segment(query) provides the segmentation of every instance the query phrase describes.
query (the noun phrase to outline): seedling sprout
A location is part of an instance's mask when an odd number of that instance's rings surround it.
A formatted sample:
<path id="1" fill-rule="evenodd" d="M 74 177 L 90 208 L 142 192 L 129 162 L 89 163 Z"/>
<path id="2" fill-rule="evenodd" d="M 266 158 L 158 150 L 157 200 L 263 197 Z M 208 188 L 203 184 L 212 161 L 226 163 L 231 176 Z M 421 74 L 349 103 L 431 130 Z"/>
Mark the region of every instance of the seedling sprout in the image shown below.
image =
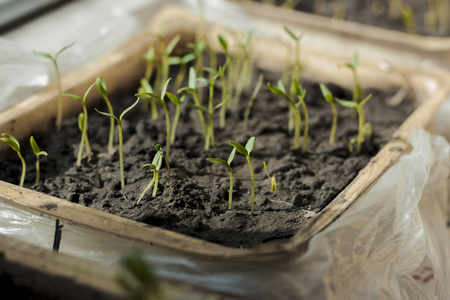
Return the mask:
<path id="1" fill-rule="evenodd" d="M 31 136 L 30 139 L 30 144 L 34 153 L 36 156 L 36 177 L 35 184 L 37 184 L 40 180 L 40 157 L 41 155 L 48 156 L 47 152 L 45 151 L 41 151 L 38 146 L 33 136 Z"/>
<path id="2" fill-rule="evenodd" d="M 61 77 L 59 67 L 57 61 L 59 55 L 67 49 L 71 47 L 76 43 L 74 42 L 64 47 L 60 50 L 53 56 L 47 53 L 41 52 L 33 51 L 33 54 L 44 57 L 49 58 L 52 62 L 55 68 L 57 82 L 58 91 L 57 108 L 56 125 L 57 131 L 60 131 L 62 120 L 63 111 L 63 107 L 61 95 L 62 91 L 61 81 Z"/>
<path id="3" fill-rule="evenodd" d="M 152 197 L 156 197 L 157 189 L 158 189 L 159 173 L 162 163 L 163 159 L 165 159 L 162 149 L 160 145 L 156 145 L 155 148 L 157 151 L 152 161 L 152 163 L 143 165 L 143 167 L 151 167 L 154 174 L 152 179 L 141 194 L 136 204 L 137 205 L 138 205 L 144 196 L 151 187 L 154 186 L 153 190 Z M 167 159 L 166 162 L 167 164 Z M 170 166 L 169 169 L 170 171 Z"/>
<path id="4" fill-rule="evenodd" d="M 83 108 L 83 112 L 84 118 L 83 116 L 82 136 L 78 153 L 77 159 L 76 166 L 79 167 L 81 166 L 81 162 L 83 151 L 84 145 L 86 145 L 86 150 L 88 155 L 92 155 L 92 151 L 91 151 L 88 139 L 87 131 L 88 129 L 88 119 L 86 103 L 86 98 L 90 91 L 96 83 L 93 83 L 88 89 L 84 95 L 84 97 L 82 98 L 78 96 L 70 94 L 61 94 L 62 96 L 66 96 L 72 98 L 81 102 Z"/>
<path id="5" fill-rule="evenodd" d="M 361 86 L 357 72 L 358 57 L 358 53 L 356 52 L 355 52 L 350 63 L 345 64 L 346 67 L 350 68 L 353 74 L 354 78 L 354 86 L 352 102 L 359 103 L 362 99 L 363 95 L 363 91 Z M 352 110 L 352 118 L 355 118 L 355 112 L 356 111 Z"/>
<path id="6" fill-rule="evenodd" d="M 159 100 L 164 110 L 166 122 L 166 139 L 167 159 L 169 160 L 171 132 L 170 118 L 164 98 L 166 94 L 167 88 L 171 78 L 169 78 L 165 83 L 161 92 L 161 95 L 159 96 L 153 93 L 140 93 L 136 94 L 136 96 L 145 95 L 155 99 Z"/>
<path id="7" fill-rule="evenodd" d="M 198 97 L 197 96 L 197 91 L 196 93 L 197 87 L 197 76 L 194 67 L 190 67 L 189 73 L 188 86 L 180 89 L 176 92 L 180 93 L 184 92 L 184 93 L 188 92 L 192 94 L 194 101 L 195 105 L 200 106 L 201 104 Z M 206 136 L 206 127 L 203 115 L 201 110 L 198 110 L 198 112 L 203 134 Z"/>
<path id="8" fill-rule="evenodd" d="M 293 77 L 294 78 L 299 79 L 300 77 L 301 64 L 300 61 L 300 42 L 303 36 L 302 34 L 298 35 L 297 35 L 287 27 L 285 26 L 284 25 L 284 29 L 287 33 L 295 42 L 295 57 L 294 66 L 292 70 L 292 72 L 291 81 Z"/>
<path id="9" fill-rule="evenodd" d="M 113 109 L 109 100 L 107 88 L 104 80 L 103 77 L 98 77 L 96 81 L 97 89 L 104 99 L 107 105 L 109 112 L 110 115 L 114 115 Z M 108 144 L 108 152 L 111 153 L 113 148 L 114 134 L 114 118 L 110 117 L 110 130 Z"/>
<path id="10" fill-rule="evenodd" d="M 226 103 L 228 99 L 225 99 L 215 106 L 213 106 L 214 84 L 217 79 L 224 72 L 221 66 L 217 72 L 214 70 L 208 69 L 209 72 L 214 74 L 213 78 L 210 81 L 205 78 L 198 78 L 205 82 L 209 88 L 209 103 L 207 108 L 201 105 L 190 105 L 191 108 L 201 111 L 208 113 L 208 124 L 205 136 L 205 150 L 209 150 L 209 146 L 215 146 L 214 130 L 213 121 L 213 115 L 215 111 L 221 107 Z"/>
<path id="11" fill-rule="evenodd" d="M 328 103 L 329 103 L 333 113 L 333 120 L 331 129 L 330 133 L 329 142 L 330 146 L 335 144 L 335 140 L 337 124 L 338 116 L 336 108 L 334 104 L 334 97 L 331 92 L 325 85 L 321 83 L 320 88 L 325 99 Z"/>
<path id="12" fill-rule="evenodd" d="M 208 161 L 215 162 L 223 165 L 226 166 L 229 172 L 230 181 L 229 196 L 228 209 L 230 209 L 232 208 L 232 204 L 233 184 L 233 176 L 231 167 L 231 163 L 233 160 L 236 152 L 236 148 L 233 148 L 233 149 L 229 156 L 227 161 L 217 158 L 207 158 Z"/>
<path id="13" fill-rule="evenodd" d="M 248 120 L 250 115 L 251 109 L 262 85 L 264 75 L 261 73 L 258 78 L 257 84 L 256 85 L 249 100 L 245 113 L 244 118 L 243 124 L 244 130 L 247 130 L 248 124 Z"/>
<path id="14" fill-rule="evenodd" d="M 148 104 L 146 103 L 150 103 L 151 109 L 151 117 L 152 121 L 156 121 L 158 118 L 158 112 L 157 107 L 155 101 L 150 97 L 146 95 L 142 95 L 141 98 L 148 100 L 144 102 L 144 107 L 145 111 L 148 108 Z M 149 83 L 146 79 L 142 78 L 140 81 L 141 85 L 138 90 L 138 93 L 154 93 L 153 89 Z"/>
<path id="15" fill-rule="evenodd" d="M 301 105 L 301 99 L 296 103 L 287 92 L 281 80 L 279 80 L 277 87 L 273 86 L 269 83 L 267 84 L 270 91 L 278 96 L 283 96 L 288 103 L 291 111 L 294 116 L 294 122 L 295 126 L 294 131 L 294 148 L 299 148 L 300 146 L 299 137 L 300 139 L 301 124 L 302 120 L 301 119 L 301 115 L 299 109 Z M 293 83 L 297 81 L 294 78 Z"/>
<path id="16" fill-rule="evenodd" d="M 228 44 L 225 37 L 221 34 L 219 34 L 218 39 L 221 46 L 225 53 L 226 59 L 225 64 L 223 64 L 227 66 L 227 78 L 225 81 L 225 71 L 220 76 L 222 84 L 222 99 L 225 99 L 227 94 L 231 98 L 232 90 L 232 68 L 231 57 L 228 48 Z M 224 128 L 226 121 L 226 109 L 228 105 L 223 105 L 221 111 L 219 125 L 220 128 Z"/>
<path id="17" fill-rule="evenodd" d="M 20 151 L 20 145 L 16 138 L 15 138 L 11 135 L 6 133 L 2 133 L 3 138 L 0 138 L 0 141 L 2 141 L 6 143 L 15 151 L 16 151 L 22 163 L 22 173 L 20 181 L 20 187 L 23 187 L 25 177 L 26 169 L 26 164 L 24 159 Z"/>
<path id="18" fill-rule="evenodd" d="M 179 98 L 175 95 L 169 92 L 166 93 L 168 97 L 176 106 L 176 110 L 171 129 L 170 143 L 175 143 L 176 131 L 181 113 L 181 104 L 184 102 L 185 98 L 185 94 L 184 94 Z"/>
<path id="19" fill-rule="evenodd" d="M 98 111 L 100 110 L 95 109 L 97 112 L 101 114 L 112 118 L 115 119 L 118 125 L 119 129 L 119 148 L 120 166 L 120 170 L 121 188 L 123 189 L 125 186 L 124 174 L 123 153 L 123 143 L 122 124 L 122 120 L 125 114 L 135 107 L 138 103 L 140 99 L 138 98 L 134 104 L 133 104 L 124 110 L 118 118 L 115 116 L 111 114 L 104 112 Z"/>
<path id="20" fill-rule="evenodd" d="M 356 142 L 357 146 L 356 151 L 359 153 L 361 150 L 361 145 L 364 140 L 364 131 L 365 117 L 364 106 L 371 97 L 373 95 L 369 94 L 368 96 L 359 103 L 358 104 L 352 101 L 338 99 L 336 98 L 335 100 L 344 107 L 353 108 L 357 110 L 359 120 L 358 125 L 358 136 L 355 141 L 354 139 L 349 143 L 352 145 Z M 351 152 L 353 150 L 352 146 L 349 146 Z"/>
<path id="21" fill-rule="evenodd" d="M 267 166 L 265 161 L 264 160 L 263 164 L 265 172 L 269 179 L 271 183 L 271 191 L 274 192 L 276 191 L 276 180 L 275 176 L 273 176 L 271 177 L 267 169 Z"/>
<path id="22" fill-rule="evenodd" d="M 179 65 L 180 67 L 178 74 L 175 80 L 174 87 L 175 90 L 178 90 L 181 86 L 181 85 L 184 80 L 186 74 L 187 64 L 195 59 L 196 59 L 196 54 L 193 52 L 185 54 L 185 55 L 180 57 L 176 56 L 172 57 L 169 58 L 169 64 L 172 65 Z"/>
<path id="23" fill-rule="evenodd" d="M 255 139 L 255 137 L 251 137 L 247 142 L 245 146 L 245 147 L 242 145 L 236 142 L 230 141 L 229 143 L 240 153 L 246 157 L 249 167 L 251 179 L 251 210 L 253 213 L 254 209 L 255 192 L 254 181 L 254 173 L 250 157 L 250 154 L 254 147 Z"/>

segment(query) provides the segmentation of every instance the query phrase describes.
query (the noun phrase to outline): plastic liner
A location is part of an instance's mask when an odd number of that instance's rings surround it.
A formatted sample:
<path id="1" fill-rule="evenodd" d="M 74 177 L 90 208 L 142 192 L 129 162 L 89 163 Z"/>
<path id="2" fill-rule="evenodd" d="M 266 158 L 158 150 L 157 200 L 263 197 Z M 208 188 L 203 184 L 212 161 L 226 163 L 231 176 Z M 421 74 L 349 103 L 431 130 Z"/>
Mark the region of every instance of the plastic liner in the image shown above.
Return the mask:
<path id="1" fill-rule="evenodd" d="M 446 212 L 448 197 L 447 183 L 449 172 L 449 145 L 443 137 L 430 134 L 417 127 L 409 137 L 413 150 L 401 158 L 361 199 L 330 226 L 312 238 L 306 253 L 287 261 L 247 263 L 220 261 L 208 261 L 180 255 L 164 249 L 75 227 L 64 223 L 60 252 L 86 258 L 114 268 L 120 271 L 118 262 L 122 255 L 137 248 L 146 253 L 146 259 L 154 265 L 161 277 L 180 281 L 221 293 L 256 299 L 443 299 L 450 296 L 449 275 L 450 242 L 447 235 Z M 53 239 L 54 221 L 2 204 L 0 219 L 1 233 L 47 248 L 51 247 Z"/>

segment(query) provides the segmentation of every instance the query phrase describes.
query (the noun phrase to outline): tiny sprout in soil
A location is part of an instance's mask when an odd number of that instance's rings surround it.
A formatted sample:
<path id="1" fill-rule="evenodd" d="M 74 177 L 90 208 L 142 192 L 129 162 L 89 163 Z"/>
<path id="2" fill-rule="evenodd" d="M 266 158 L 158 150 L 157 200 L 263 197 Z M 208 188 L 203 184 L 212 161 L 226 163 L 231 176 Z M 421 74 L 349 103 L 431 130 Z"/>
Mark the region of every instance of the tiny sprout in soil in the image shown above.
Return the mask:
<path id="1" fill-rule="evenodd" d="M 41 151 L 38 146 L 33 136 L 31 136 L 30 139 L 30 144 L 34 153 L 36 156 L 36 178 L 35 183 L 37 184 L 40 180 L 40 157 L 41 155 L 48 156 L 47 152 L 45 151 Z"/>
<path id="2" fill-rule="evenodd" d="M 139 98 L 135 101 L 136 102 L 124 110 L 118 118 L 115 116 L 111 114 L 104 112 L 102 112 L 96 109 L 95 110 L 101 114 L 109 117 L 115 119 L 118 125 L 119 129 L 119 146 L 120 166 L 120 170 L 121 188 L 123 189 L 125 185 L 124 174 L 123 153 L 123 143 L 122 124 L 122 120 L 125 114 L 135 107 L 138 103 L 139 102 Z"/>
<path id="3" fill-rule="evenodd" d="M 89 144 L 87 131 L 88 129 L 88 119 L 86 103 L 86 98 L 90 91 L 96 83 L 93 83 L 88 89 L 85 94 L 83 98 L 80 97 L 75 95 L 69 94 L 61 94 L 62 96 L 66 96 L 72 98 L 81 102 L 83 109 L 83 117 L 82 136 L 79 148 L 77 159 L 76 166 L 79 167 L 81 166 L 81 162 L 83 151 L 84 146 L 86 143 L 86 150 L 88 155 L 92 155 L 92 152 Z"/>
<path id="4" fill-rule="evenodd" d="M 61 126 L 63 111 L 63 106 L 61 96 L 62 90 L 61 81 L 61 77 L 59 68 L 57 62 L 59 55 L 67 49 L 71 47 L 76 43 L 74 42 L 64 47 L 60 50 L 53 56 L 47 53 L 41 52 L 33 51 L 33 54 L 44 57 L 49 58 L 52 62 L 55 68 L 55 69 L 57 80 L 58 93 L 57 108 L 56 127 L 58 131 L 60 130 Z"/>
<path id="5" fill-rule="evenodd" d="M 276 180 L 275 176 L 273 176 L 271 177 L 267 169 L 267 166 L 265 161 L 264 160 L 263 164 L 265 172 L 269 179 L 271 183 L 271 191 L 274 192 L 276 191 Z"/>
<path id="6" fill-rule="evenodd" d="M 297 35 L 287 27 L 285 26 L 284 25 L 284 29 L 287 33 L 295 42 L 295 57 L 294 66 L 292 70 L 291 79 L 295 78 L 299 79 L 300 77 L 301 64 L 300 61 L 300 42 L 303 36 L 303 34 Z"/>
<path id="7" fill-rule="evenodd" d="M 104 80 L 103 77 L 98 77 L 96 81 L 97 88 L 99 92 L 104 99 L 107 105 L 109 112 L 110 115 L 114 115 L 114 113 L 113 109 L 109 100 L 107 88 Z M 114 134 L 114 124 L 115 122 L 113 117 L 111 117 L 110 120 L 110 128 L 108 144 L 108 152 L 111 153 L 113 148 Z"/>
<path id="8" fill-rule="evenodd" d="M 331 129 L 330 133 L 329 142 L 330 146 L 335 144 L 335 139 L 337 126 L 338 116 L 336 108 L 334 104 L 334 98 L 331 92 L 325 85 L 321 83 L 320 88 L 325 99 L 330 105 L 332 110 L 333 116 L 333 120 Z"/>
<path id="9" fill-rule="evenodd" d="M 20 151 L 20 145 L 16 138 L 15 138 L 11 135 L 6 133 L 2 133 L 3 138 L 0 138 L 0 141 L 2 141 L 6 143 L 15 151 L 16 151 L 22 163 L 22 173 L 20 181 L 20 187 L 23 187 L 25 177 L 26 169 L 26 164 L 24 159 Z"/>
<path id="10" fill-rule="evenodd" d="M 359 79 L 357 72 L 358 57 L 358 53 L 356 52 L 355 52 L 350 63 L 345 64 L 346 67 L 350 68 L 353 74 L 354 78 L 354 86 L 352 102 L 358 103 L 362 100 L 363 96 L 363 92 Z M 351 115 L 354 120 L 355 117 L 355 110 L 352 110 Z"/>
<path id="11" fill-rule="evenodd" d="M 230 182 L 229 194 L 229 198 L 228 209 L 230 209 L 232 208 L 232 204 L 233 184 L 233 176 L 231 167 L 231 163 L 233 160 L 236 152 L 236 148 L 233 148 L 233 149 L 229 156 L 227 161 L 217 158 L 207 158 L 208 161 L 215 162 L 223 165 L 226 166 L 229 172 Z"/>
<path id="12" fill-rule="evenodd" d="M 358 136 L 356 139 L 352 139 L 350 143 L 349 144 L 349 149 L 351 153 L 353 150 L 353 144 L 356 143 L 357 145 L 357 150 L 358 154 L 361 150 L 361 145 L 363 141 L 364 143 L 364 133 L 365 117 L 364 106 L 371 97 L 373 95 L 369 94 L 368 96 L 359 103 L 356 103 L 352 101 L 337 99 L 338 98 L 334 99 L 340 104 L 345 107 L 356 109 L 359 119 L 358 132 Z"/>
<path id="13" fill-rule="evenodd" d="M 156 145 L 155 148 L 157 151 L 152 161 L 152 163 L 148 164 L 146 164 L 142 167 L 151 167 L 154 174 L 153 178 L 152 179 L 141 194 L 136 204 L 137 205 L 138 205 L 149 189 L 153 186 L 154 186 L 153 190 L 152 197 L 156 197 L 157 192 L 158 188 L 159 175 L 160 167 L 161 169 L 163 159 L 165 160 L 168 167 L 169 172 L 170 172 L 170 168 L 160 145 Z"/>
<path id="14" fill-rule="evenodd" d="M 250 157 L 250 154 L 254 147 L 255 139 L 255 137 L 251 137 L 247 142 L 245 146 L 245 147 L 242 145 L 236 142 L 230 141 L 229 143 L 240 153 L 246 157 L 249 167 L 251 179 L 251 210 L 253 213 L 254 209 L 255 192 L 254 179 L 254 173 Z"/>
<path id="15" fill-rule="evenodd" d="M 166 122 L 166 138 L 167 160 L 169 160 L 170 154 L 170 148 L 171 130 L 170 119 L 166 104 L 165 103 L 164 97 L 165 97 L 168 85 L 171 79 L 170 77 L 165 83 L 163 88 L 161 92 L 161 96 L 159 96 L 153 93 L 140 93 L 136 94 L 136 96 L 145 95 L 155 99 L 159 100 L 164 110 Z"/>

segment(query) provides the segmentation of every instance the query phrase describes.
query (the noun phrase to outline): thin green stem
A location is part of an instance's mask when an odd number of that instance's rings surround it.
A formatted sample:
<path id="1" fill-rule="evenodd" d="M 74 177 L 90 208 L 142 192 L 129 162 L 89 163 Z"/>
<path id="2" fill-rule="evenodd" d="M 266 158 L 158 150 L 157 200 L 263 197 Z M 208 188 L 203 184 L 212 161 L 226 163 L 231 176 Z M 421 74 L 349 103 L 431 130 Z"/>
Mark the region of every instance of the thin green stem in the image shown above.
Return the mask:
<path id="1" fill-rule="evenodd" d="M 164 101 L 161 101 L 161 103 L 164 109 L 166 121 L 166 151 L 167 161 L 170 161 L 169 156 L 170 158 L 170 140 L 171 130 L 170 119 L 168 111 L 166 105 Z"/>
<path id="2" fill-rule="evenodd" d="M 251 181 L 251 209 L 252 213 L 254 211 L 255 193 L 254 178 L 254 174 L 252 164 L 250 158 L 250 156 L 246 156 L 247 158 L 248 163 L 250 171 Z"/>
<path id="3" fill-rule="evenodd" d="M 171 135 L 170 142 L 173 143 L 175 142 L 176 132 L 176 131 L 178 124 L 181 112 L 181 108 L 180 105 L 177 105 L 176 108 L 176 110 L 172 126 L 171 131 Z"/>
<path id="4" fill-rule="evenodd" d="M 304 125 L 305 123 L 304 128 L 303 139 L 302 150 L 303 154 L 305 152 L 307 147 L 307 143 L 309 128 L 309 116 L 306 104 L 304 101 L 301 102 L 304 113 Z"/>
<path id="5" fill-rule="evenodd" d="M 199 118 L 201 123 L 202 129 L 202 131 L 205 137 L 207 135 L 205 122 L 204 119 L 202 111 L 198 110 Z M 193 96 L 195 104 L 197 105 L 201 105 L 199 99 L 198 99 L 196 91 L 194 89 L 193 94 Z"/>
<path id="6" fill-rule="evenodd" d="M 300 112 L 297 108 L 293 107 L 290 109 L 292 109 L 294 116 L 295 129 L 294 130 L 294 147 L 295 149 L 299 148 L 300 144 L 299 141 L 301 129 L 301 117 Z"/>
<path id="7" fill-rule="evenodd" d="M 22 165 L 22 173 L 20 181 L 20 187 L 23 187 L 24 182 L 25 178 L 26 170 L 26 164 L 24 159 L 20 152 L 17 152 L 20 159 L 21 159 Z"/>
<path id="8" fill-rule="evenodd" d="M 154 197 L 156 197 L 158 187 L 159 173 L 159 172 L 155 170 L 154 174 L 155 184 L 154 182 L 154 187 L 152 195 Z"/>
<path id="9" fill-rule="evenodd" d="M 39 157 L 37 157 L 36 164 L 36 177 L 35 184 L 39 183 L 40 179 L 40 164 Z"/>
<path id="10" fill-rule="evenodd" d="M 232 173 L 231 168 L 229 168 L 230 184 L 229 194 L 229 198 L 228 209 L 232 210 L 232 202 L 233 186 L 233 177 Z"/>
<path id="11" fill-rule="evenodd" d="M 85 142 L 86 135 L 83 132 L 82 135 L 77 157 L 76 166 L 79 167 L 81 166 L 81 162 L 82 158 L 83 150 Z"/>
<path id="12" fill-rule="evenodd" d="M 85 135 L 86 150 L 88 155 L 92 155 L 92 153 L 88 139 L 87 131 L 88 127 L 88 118 L 86 105 L 87 104 L 83 103 L 84 120 L 83 127 L 83 135 Z"/>
<path id="13" fill-rule="evenodd" d="M 144 190 L 141 194 L 136 204 L 137 205 L 138 205 L 144 196 L 150 188 L 151 188 L 155 181 L 155 177 L 153 177 L 149 184 L 148 184 Z"/>
<path id="14" fill-rule="evenodd" d="M 61 79 L 60 72 L 57 63 L 55 59 L 52 59 L 52 61 L 55 67 L 57 82 L 58 91 L 57 106 L 57 110 L 56 123 L 57 131 L 60 131 L 62 122 L 63 107 L 62 100 L 62 95 L 61 97 L 62 92 Z"/>
<path id="15" fill-rule="evenodd" d="M 365 115 L 364 111 L 362 107 L 358 107 L 357 109 L 359 120 L 359 124 L 357 142 L 357 152 L 359 153 L 361 150 L 361 145 L 364 139 L 363 136 L 363 127 L 365 120 Z"/>
<path id="16" fill-rule="evenodd" d="M 115 125 L 115 121 L 113 117 L 110 117 L 110 128 L 108 144 L 108 152 L 111 153 L 113 148 L 114 134 Z M 108 97 L 104 97 L 105 101 L 108 107 L 109 113 L 112 115 L 114 115 L 113 109 L 110 102 Z"/>
<path id="17" fill-rule="evenodd" d="M 123 152 L 123 138 L 122 129 L 121 120 L 118 121 L 119 131 L 119 149 L 120 167 L 120 174 L 121 186 L 122 190 L 125 186 L 124 175 L 124 171 Z"/>
<path id="18" fill-rule="evenodd" d="M 336 108 L 334 104 L 334 103 L 331 102 L 330 105 L 332 109 L 333 114 L 333 118 L 332 127 L 331 129 L 329 141 L 330 145 L 334 145 L 335 143 L 335 139 L 337 124 L 338 117 Z"/>

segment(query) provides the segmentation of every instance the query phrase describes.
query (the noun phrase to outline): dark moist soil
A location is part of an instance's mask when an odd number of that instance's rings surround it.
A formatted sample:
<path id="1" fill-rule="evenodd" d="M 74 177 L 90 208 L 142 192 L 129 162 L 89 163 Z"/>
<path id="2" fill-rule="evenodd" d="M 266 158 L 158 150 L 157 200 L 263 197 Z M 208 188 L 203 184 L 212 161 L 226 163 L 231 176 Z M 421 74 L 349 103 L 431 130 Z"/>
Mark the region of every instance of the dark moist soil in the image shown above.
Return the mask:
<path id="1" fill-rule="evenodd" d="M 282 241 L 292 237 L 306 219 L 321 210 L 344 189 L 387 141 L 397 127 L 413 111 L 412 106 L 406 103 L 394 108 L 385 105 L 384 100 L 390 95 L 376 91 L 365 91 L 374 95 L 367 105 L 367 120 L 373 124 L 373 138 L 364 143 L 361 154 L 349 153 L 348 142 L 357 135 L 357 121 L 350 118 L 350 110 L 338 106 L 339 118 L 336 145 L 330 146 L 328 142 L 332 119 L 331 109 L 322 96 L 318 83 L 302 83 L 307 90 L 306 99 L 310 116 L 310 131 L 306 153 L 293 148 L 293 134 L 288 131 L 288 106 L 285 100 L 272 94 L 263 86 L 253 106 L 248 131 L 243 130 L 242 118 L 251 90 L 243 94 L 239 111 L 228 113 L 226 129 L 215 128 L 216 147 L 206 151 L 197 112 L 185 106 L 177 131 L 177 138 L 170 151 L 171 185 L 167 186 L 167 168 L 163 165 L 161 170 L 157 196 L 152 199 L 150 190 L 137 207 L 136 201 L 153 176 L 151 170 L 141 166 L 151 162 L 155 154 L 154 145 L 160 143 L 164 148 L 166 131 L 163 110 L 159 109 L 158 122 L 150 121 L 150 111 L 144 111 L 141 104 L 125 116 L 123 123 L 126 185 L 124 189 L 120 189 L 117 134 L 114 152 L 111 156 L 106 153 L 109 119 L 95 112 L 89 114 L 89 136 L 94 152 L 94 156 L 83 159 L 81 169 L 74 166 L 80 137 L 76 119 L 66 120 L 60 133 L 55 133 L 46 138 L 34 135 L 41 148 L 49 153 L 48 157 L 42 159 L 41 165 L 43 182 L 33 186 L 36 160 L 27 143 L 23 143 L 23 152 L 26 157 L 28 168 L 25 186 L 78 204 L 227 246 L 248 248 L 263 243 Z M 229 175 L 225 166 L 207 161 L 207 157 L 227 159 L 232 149 L 229 140 L 244 144 L 252 136 L 256 136 L 255 148 L 250 155 L 255 173 L 255 211 L 250 213 L 250 178 L 248 165 L 244 156 L 237 154 L 232 164 L 234 178 L 233 209 L 228 211 Z M 0 179 L 17 184 L 20 176 L 21 166 L 16 154 L 12 152 L 7 162 L 0 163 Z M 135 101 L 136 88 L 123 95 L 111 95 L 115 112 L 120 112 Z M 271 175 L 277 179 L 277 192 L 271 192 L 269 179 L 262 168 L 265 160 Z M 351 100 L 352 92 L 329 85 L 335 96 Z M 280 76 L 266 73 L 264 82 L 276 82 Z M 175 107 L 168 101 L 171 117 Z M 215 94 L 219 96 L 221 88 L 217 87 Z"/>
<path id="2" fill-rule="evenodd" d="M 340 2 L 344 4 L 345 10 L 345 20 L 347 20 L 380 27 L 406 32 L 401 16 L 391 17 L 388 15 L 389 5 L 389 0 L 323 0 L 324 4 L 317 11 L 313 4 L 321 1 L 311 1 L 301 0 L 295 7 L 296 10 L 332 17 L 336 4 Z M 425 13 L 429 11 L 428 1 L 424 0 L 402 0 L 404 5 L 410 5 L 414 13 L 416 21 L 417 34 L 428 36 L 450 36 L 450 27 L 444 32 L 440 32 L 436 29 L 429 29 L 424 26 L 424 19 Z M 275 0 L 274 2 L 279 5 L 288 1 L 283 1 Z"/>

